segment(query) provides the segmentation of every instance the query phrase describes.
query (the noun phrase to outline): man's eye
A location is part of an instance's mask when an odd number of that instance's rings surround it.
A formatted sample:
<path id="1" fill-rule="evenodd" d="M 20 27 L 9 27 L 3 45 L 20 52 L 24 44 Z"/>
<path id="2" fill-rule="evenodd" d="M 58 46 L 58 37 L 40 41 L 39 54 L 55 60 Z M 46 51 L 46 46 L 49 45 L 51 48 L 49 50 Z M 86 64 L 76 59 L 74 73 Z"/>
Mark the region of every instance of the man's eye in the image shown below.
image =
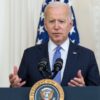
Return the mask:
<path id="1" fill-rule="evenodd" d="M 66 22 L 62 20 L 58 21 L 61 23 L 65 23 Z"/>
<path id="2" fill-rule="evenodd" d="M 54 20 L 50 20 L 49 23 L 54 23 Z"/>

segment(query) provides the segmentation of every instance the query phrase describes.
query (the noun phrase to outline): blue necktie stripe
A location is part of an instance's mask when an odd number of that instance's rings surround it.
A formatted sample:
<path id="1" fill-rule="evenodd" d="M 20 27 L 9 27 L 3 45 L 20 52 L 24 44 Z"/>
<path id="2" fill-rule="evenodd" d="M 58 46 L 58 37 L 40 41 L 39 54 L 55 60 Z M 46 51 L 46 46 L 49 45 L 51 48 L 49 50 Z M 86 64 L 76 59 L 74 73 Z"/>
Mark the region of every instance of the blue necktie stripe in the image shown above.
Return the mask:
<path id="1" fill-rule="evenodd" d="M 54 68 L 54 64 L 57 58 L 61 58 L 61 51 L 60 53 L 61 47 L 59 45 L 56 49 L 56 50 L 53 57 L 53 66 Z M 59 83 L 61 83 L 61 72 L 60 70 L 56 76 L 55 76 L 54 80 Z"/>

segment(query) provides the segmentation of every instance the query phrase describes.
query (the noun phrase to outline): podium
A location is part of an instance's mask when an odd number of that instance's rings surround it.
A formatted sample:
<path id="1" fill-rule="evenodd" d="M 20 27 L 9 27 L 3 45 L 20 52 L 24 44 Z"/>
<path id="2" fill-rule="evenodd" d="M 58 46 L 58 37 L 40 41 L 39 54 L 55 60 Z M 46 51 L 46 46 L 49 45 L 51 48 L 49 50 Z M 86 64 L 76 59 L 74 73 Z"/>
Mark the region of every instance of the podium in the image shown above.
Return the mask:
<path id="1" fill-rule="evenodd" d="M 65 99 L 63 100 L 100 100 L 100 87 L 96 86 L 98 87 L 92 87 L 88 86 L 90 87 L 63 87 L 64 92 L 65 96 Z M 31 88 L 0 88 L 0 100 L 29 100 L 29 95 Z"/>

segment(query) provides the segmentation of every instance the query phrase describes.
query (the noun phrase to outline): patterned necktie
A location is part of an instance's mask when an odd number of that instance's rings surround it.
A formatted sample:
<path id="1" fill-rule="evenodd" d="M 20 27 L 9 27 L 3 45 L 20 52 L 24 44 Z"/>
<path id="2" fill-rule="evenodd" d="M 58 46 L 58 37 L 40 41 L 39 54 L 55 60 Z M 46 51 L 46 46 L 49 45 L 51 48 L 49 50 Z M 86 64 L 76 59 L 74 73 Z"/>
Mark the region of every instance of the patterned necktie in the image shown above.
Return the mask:
<path id="1" fill-rule="evenodd" d="M 57 58 L 61 58 L 61 51 L 60 53 L 61 48 L 62 47 L 58 46 L 57 45 L 56 50 L 53 57 L 53 66 L 54 68 L 54 64 Z M 58 73 L 53 80 L 54 80 L 59 83 L 61 83 L 61 71 L 58 72 Z"/>

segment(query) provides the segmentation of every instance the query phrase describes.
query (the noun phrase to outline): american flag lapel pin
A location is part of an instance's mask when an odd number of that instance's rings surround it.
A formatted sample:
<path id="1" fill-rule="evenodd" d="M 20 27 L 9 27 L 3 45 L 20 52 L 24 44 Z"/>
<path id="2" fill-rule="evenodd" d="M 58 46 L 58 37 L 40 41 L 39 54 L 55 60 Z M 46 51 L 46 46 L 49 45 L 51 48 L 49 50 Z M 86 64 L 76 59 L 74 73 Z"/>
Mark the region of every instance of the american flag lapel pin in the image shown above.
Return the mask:
<path id="1" fill-rule="evenodd" d="M 77 54 L 77 52 L 73 52 L 73 54 Z"/>

